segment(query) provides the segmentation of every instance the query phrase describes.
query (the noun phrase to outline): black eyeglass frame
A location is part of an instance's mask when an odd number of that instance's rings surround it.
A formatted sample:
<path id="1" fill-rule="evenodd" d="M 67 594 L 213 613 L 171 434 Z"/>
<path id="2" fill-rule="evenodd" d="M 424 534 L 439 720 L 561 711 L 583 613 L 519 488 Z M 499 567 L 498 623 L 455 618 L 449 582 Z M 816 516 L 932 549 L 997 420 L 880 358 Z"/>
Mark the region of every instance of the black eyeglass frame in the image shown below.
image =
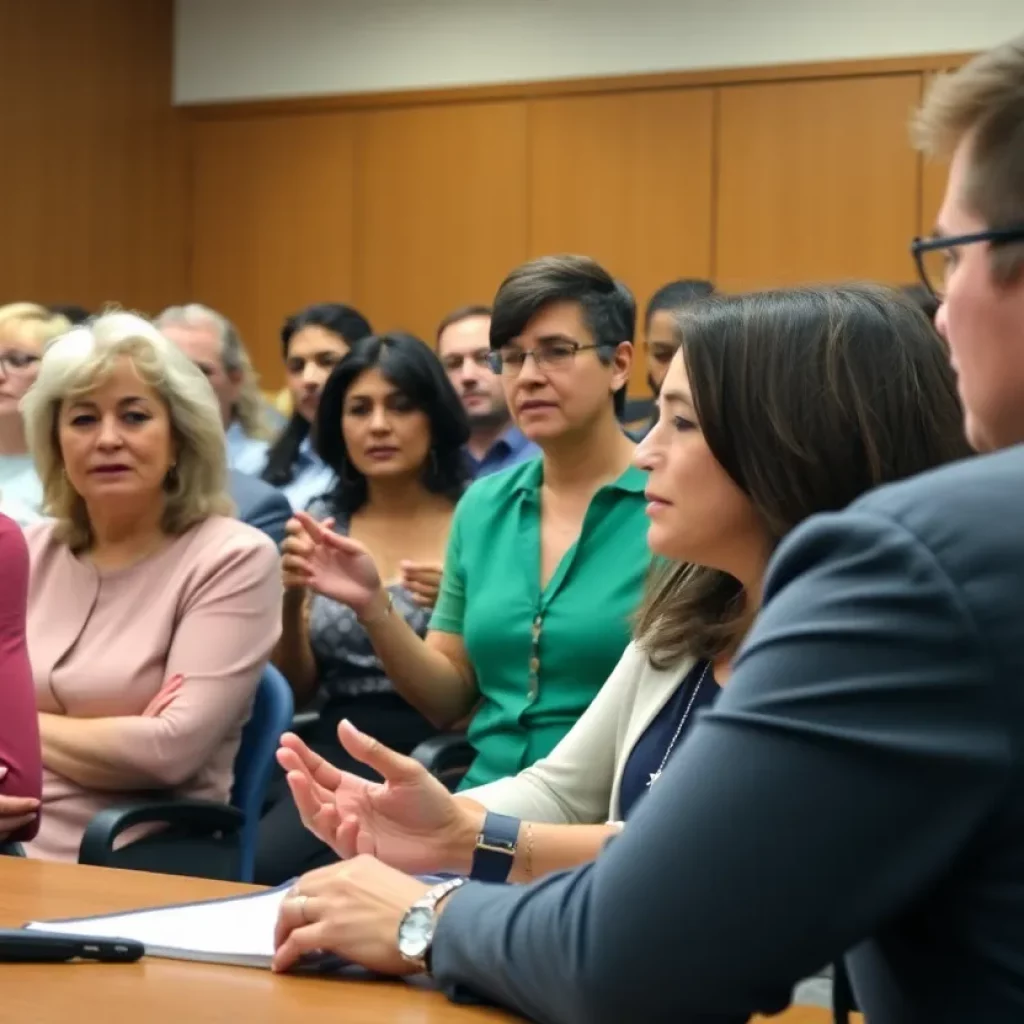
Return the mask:
<path id="1" fill-rule="evenodd" d="M 944 294 L 934 287 L 924 266 L 923 257 L 925 253 L 967 245 L 986 243 L 992 246 L 1008 245 L 1024 241 L 1024 224 L 1016 227 L 988 229 L 984 231 L 960 235 L 947 236 L 916 237 L 912 240 L 911 249 L 919 279 L 931 296 L 941 303 L 944 298 Z"/>

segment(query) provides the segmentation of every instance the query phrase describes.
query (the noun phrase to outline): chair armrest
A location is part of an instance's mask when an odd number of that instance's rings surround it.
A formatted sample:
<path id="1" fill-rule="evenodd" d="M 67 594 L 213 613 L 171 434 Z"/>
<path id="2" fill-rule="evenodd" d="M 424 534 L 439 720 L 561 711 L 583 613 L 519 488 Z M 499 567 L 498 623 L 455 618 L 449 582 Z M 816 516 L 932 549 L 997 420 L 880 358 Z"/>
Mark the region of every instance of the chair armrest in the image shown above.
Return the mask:
<path id="1" fill-rule="evenodd" d="M 160 823 L 183 827 L 204 834 L 241 831 L 245 819 L 243 813 L 233 806 L 205 800 L 160 799 L 155 796 L 148 800 L 106 808 L 95 815 L 85 829 L 79 851 L 79 863 L 103 866 L 110 865 L 115 840 L 124 831 L 139 824 Z"/>
<path id="2" fill-rule="evenodd" d="M 449 789 L 454 790 L 465 775 L 474 759 L 476 752 L 464 734 L 446 733 L 431 737 L 418 745 L 411 753 L 411 757 L 425 767 L 433 775 L 443 782 Z"/>

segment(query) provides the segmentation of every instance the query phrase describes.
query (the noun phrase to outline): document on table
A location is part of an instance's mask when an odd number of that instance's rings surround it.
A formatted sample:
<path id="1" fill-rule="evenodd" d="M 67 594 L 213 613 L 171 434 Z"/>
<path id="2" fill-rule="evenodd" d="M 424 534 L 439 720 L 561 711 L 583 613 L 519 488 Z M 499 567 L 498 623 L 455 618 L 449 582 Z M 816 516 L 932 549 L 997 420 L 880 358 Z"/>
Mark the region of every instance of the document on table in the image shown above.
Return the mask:
<path id="1" fill-rule="evenodd" d="M 30 930 L 90 937 L 127 939 L 143 943 L 148 956 L 249 967 L 270 968 L 273 956 L 273 937 L 279 909 L 293 883 L 251 895 L 69 920 L 31 922 L 24 927 Z M 322 973 L 340 971 L 354 966 L 329 954 L 311 954 L 300 963 L 299 970 Z M 420 876 L 422 881 L 432 885 L 441 880 L 440 876 Z"/>
<path id="2" fill-rule="evenodd" d="M 150 956 L 251 967 L 269 968 L 272 960 L 274 930 L 280 906 L 290 889 L 288 885 L 252 895 L 102 916 L 59 921 L 32 922 L 25 926 L 29 930 L 94 937 L 129 939 L 141 942 Z"/>

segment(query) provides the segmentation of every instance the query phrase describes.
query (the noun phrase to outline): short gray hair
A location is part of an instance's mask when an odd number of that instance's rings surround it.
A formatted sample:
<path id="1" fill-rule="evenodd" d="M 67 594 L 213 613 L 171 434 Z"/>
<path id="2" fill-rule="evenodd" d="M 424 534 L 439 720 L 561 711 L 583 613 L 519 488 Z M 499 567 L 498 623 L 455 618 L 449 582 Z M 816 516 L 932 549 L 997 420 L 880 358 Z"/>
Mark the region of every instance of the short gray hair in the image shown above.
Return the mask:
<path id="1" fill-rule="evenodd" d="M 219 337 L 223 364 L 228 372 L 240 374 L 242 382 L 238 401 L 232 412 L 247 436 L 263 440 L 270 440 L 274 433 L 266 417 L 264 403 L 259 387 L 259 380 L 238 330 L 231 320 L 216 310 L 200 303 L 190 303 L 183 305 L 171 306 L 163 310 L 154 321 L 157 327 L 180 326 L 191 328 L 212 327 Z"/>
<path id="2" fill-rule="evenodd" d="M 131 312 L 109 312 L 56 338 L 44 350 L 37 379 L 21 402 L 28 444 L 44 489 L 44 511 L 58 520 L 58 536 L 76 551 L 91 543 L 92 532 L 84 502 L 68 481 L 59 445 L 57 423 L 61 407 L 68 398 L 89 393 L 110 375 L 119 357 L 129 357 L 141 379 L 154 389 L 166 405 L 177 447 L 175 482 L 167 495 L 161 527 L 169 534 L 176 535 L 214 514 L 232 515 L 235 510 L 226 490 L 226 456 L 222 421 L 214 394 L 201 371 L 149 321 Z"/>

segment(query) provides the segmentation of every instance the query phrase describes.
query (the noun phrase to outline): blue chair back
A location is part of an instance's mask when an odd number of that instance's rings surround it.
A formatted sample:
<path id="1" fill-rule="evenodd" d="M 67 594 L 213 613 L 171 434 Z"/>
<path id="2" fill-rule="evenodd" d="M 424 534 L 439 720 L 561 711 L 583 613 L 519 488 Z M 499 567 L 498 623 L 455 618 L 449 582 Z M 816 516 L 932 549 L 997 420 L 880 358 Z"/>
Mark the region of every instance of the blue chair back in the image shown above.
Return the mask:
<path id="1" fill-rule="evenodd" d="M 230 802 L 246 816 L 241 837 L 241 868 L 240 881 L 251 882 L 253 877 L 258 826 L 281 735 L 290 727 L 294 711 L 293 692 L 282 674 L 272 665 L 268 664 L 261 677 L 250 718 L 243 730 L 240 747 L 234 765 L 234 782 Z"/>

